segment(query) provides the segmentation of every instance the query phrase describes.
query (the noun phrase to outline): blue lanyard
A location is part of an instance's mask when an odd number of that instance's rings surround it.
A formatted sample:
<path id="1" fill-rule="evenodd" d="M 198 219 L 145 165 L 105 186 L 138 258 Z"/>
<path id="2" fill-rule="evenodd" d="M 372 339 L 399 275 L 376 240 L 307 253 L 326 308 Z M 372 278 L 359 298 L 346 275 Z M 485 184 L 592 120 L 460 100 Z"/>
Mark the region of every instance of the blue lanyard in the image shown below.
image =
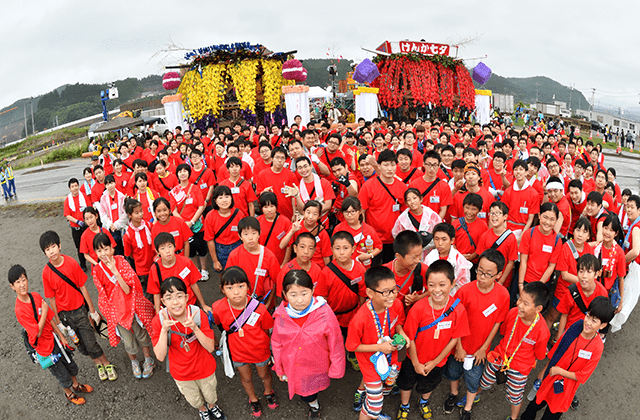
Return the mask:
<path id="1" fill-rule="evenodd" d="M 640 217 L 638 217 L 629 228 L 624 240 L 623 247 L 626 252 L 630 247 L 630 245 L 628 241 L 632 232 L 633 227 L 639 222 L 640 222 Z"/>
<path id="2" fill-rule="evenodd" d="M 371 301 L 369 303 L 369 308 L 372 313 L 374 317 L 375 322 L 376 320 L 377 331 L 379 338 L 383 338 L 383 328 L 381 324 L 379 316 L 373 308 L 373 305 Z M 387 329 L 388 334 L 387 334 L 390 338 L 390 322 L 389 311 L 387 308 L 385 311 L 385 318 Z"/>

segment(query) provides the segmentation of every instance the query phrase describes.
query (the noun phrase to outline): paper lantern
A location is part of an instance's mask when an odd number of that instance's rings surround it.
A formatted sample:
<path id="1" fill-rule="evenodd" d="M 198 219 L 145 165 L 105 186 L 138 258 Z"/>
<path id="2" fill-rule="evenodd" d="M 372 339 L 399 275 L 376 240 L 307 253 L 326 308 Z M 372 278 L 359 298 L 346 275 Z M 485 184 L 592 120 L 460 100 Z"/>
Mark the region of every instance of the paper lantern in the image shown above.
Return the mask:
<path id="1" fill-rule="evenodd" d="M 176 72 L 167 72 L 163 77 L 163 82 L 162 84 L 164 89 L 169 90 L 177 89 L 180 85 L 181 80 L 180 79 L 180 74 Z"/>
<path id="2" fill-rule="evenodd" d="M 365 59 L 356 66 L 353 76 L 354 80 L 360 83 L 370 83 L 377 78 L 380 74 L 378 68 L 370 59 Z"/>
<path id="3" fill-rule="evenodd" d="M 483 85 L 490 79 L 492 72 L 490 68 L 481 62 L 474 67 L 472 76 L 473 80 L 477 82 L 478 84 Z"/>
<path id="4" fill-rule="evenodd" d="M 307 76 L 306 69 L 303 68 L 301 62 L 295 59 L 291 59 L 283 63 L 282 70 L 283 78 L 287 80 L 293 80 L 301 82 L 306 80 Z"/>

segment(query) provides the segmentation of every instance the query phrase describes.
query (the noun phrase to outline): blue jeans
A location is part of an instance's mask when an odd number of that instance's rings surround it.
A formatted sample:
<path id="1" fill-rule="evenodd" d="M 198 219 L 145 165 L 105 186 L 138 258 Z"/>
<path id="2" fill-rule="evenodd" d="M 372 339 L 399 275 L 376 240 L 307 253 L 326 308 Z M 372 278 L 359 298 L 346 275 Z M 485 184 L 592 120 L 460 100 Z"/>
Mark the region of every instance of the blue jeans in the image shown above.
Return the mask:
<path id="1" fill-rule="evenodd" d="M 8 198 L 9 196 L 9 194 L 8 183 L 6 182 L 2 184 L 2 187 L 5 198 Z"/>
<path id="2" fill-rule="evenodd" d="M 484 364 L 474 365 L 471 370 L 464 370 L 463 363 L 456 360 L 453 354 L 451 354 L 445 366 L 443 374 L 446 378 L 452 381 L 456 381 L 463 377 L 468 391 L 473 394 L 478 393 L 480 382 L 484 368 Z"/>
<path id="3" fill-rule="evenodd" d="M 11 191 L 13 190 L 13 195 L 17 194 L 16 193 L 15 183 L 15 179 L 10 179 L 12 180 L 8 180 L 7 185 L 8 183 L 7 190 L 8 190 L 10 195 L 11 195 Z"/>

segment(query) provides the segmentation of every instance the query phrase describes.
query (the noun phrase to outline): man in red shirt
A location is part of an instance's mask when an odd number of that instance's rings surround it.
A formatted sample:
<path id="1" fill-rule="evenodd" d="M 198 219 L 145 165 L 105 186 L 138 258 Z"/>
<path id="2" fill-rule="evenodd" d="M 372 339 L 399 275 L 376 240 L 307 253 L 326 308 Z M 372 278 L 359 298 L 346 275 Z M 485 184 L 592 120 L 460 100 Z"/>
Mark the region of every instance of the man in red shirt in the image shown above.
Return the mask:
<path id="1" fill-rule="evenodd" d="M 328 213 L 332 206 L 335 194 L 331 185 L 327 180 L 312 172 L 311 160 L 305 156 L 303 156 L 296 159 L 296 165 L 297 171 L 301 179 L 299 187 L 293 186 L 298 190 L 295 196 L 296 206 L 298 212 L 302 213 L 305 204 L 310 200 L 316 200 L 322 204 L 322 208 L 320 222 L 326 227 L 328 227 Z"/>
<path id="2" fill-rule="evenodd" d="M 522 233 L 527 231 L 532 225 L 535 214 L 538 214 L 540 206 L 539 196 L 526 178 L 528 167 L 527 162 L 522 160 L 517 160 L 513 165 L 514 182 L 505 192 L 502 199 L 509 209 L 509 217 L 507 221 L 507 227 L 515 233 L 519 242 Z"/>
<path id="3" fill-rule="evenodd" d="M 489 219 L 489 226 L 492 228 L 481 235 L 476 252 L 481 255 L 485 251 L 489 249 L 496 249 L 505 257 L 505 265 L 501 276 L 498 280 L 498 283 L 504 286 L 508 289 L 511 283 L 512 271 L 516 261 L 518 260 L 518 244 L 515 236 L 506 226 L 509 210 L 507 206 L 501 201 L 496 201 L 490 206 Z"/>
<path id="4" fill-rule="evenodd" d="M 477 264 L 478 256 L 477 251 L 477 247 L 481 237 L 487 228 L 486 222 L 478 218 L 477 216 L 483 205 L 482 197 L 474 193 L 468 193 L 463 200 L 463 216 L 453 220 L 452 224 L 456 232 L 455 244 L 457 249 L 466 259 L 474 264 Z M 474 274 L 474 270 L 472 270 L 472 279 L 475 279 Z"/>
<path id="5" fill-rule="evenodd" d="M 575 225 L 579 217 L 581 217 L 586 207 L 587 201 L 587 195 L 583 192 L 582 188 L 582 184 L 580 180 L 574 179 L 569 182 L 567 186 L 569 198 L 569 202 L 571 214 L 571 222 L 567 232 L 572 233 L 575 227 Z"/>
<path id="6" fill-rule="evenodd" d="M 64 202 L 64 215 L 69 222 L 71 228 L 73 240 L 77 250 L 81 269 L 86 272 L 86 260 L 83 253 L 80 252 L 80 246 L 82 234 L 86 228 L 83 217 L 83 209 L 91 205 L 88 199 L 80 189 L 78 180 L 75 178 L 71 178 L 68 183 L 68 185 L 70 192 Z"/>
<path id="7" fill-rule="evenodd" d="M 504 164 L 506 160 L 506 156 L 503 152 L 497 151 L 494 155 L 490 166 L 482 171 L 483 185 L 496 191 L 498 198 L 502 196 L 505 190 L 510 186 L 513 181 L 513 177 L 507 170 Z"/>
<path id="8" fill-rule="evenodd" d="M 390 150 L 386 150 L 380 153 L 377 161 L 379 169 L 377 177 L 372 178 L 365 182 L 361 189 L 359 196 L 365 215 L 365 221 L 375 229 L 383 244 L 383 251 L 374 259 L 373 266 L 393 260 L 393 240 L 390 227 L 394 225 L 397 218 L 406 206 L 404 202 L 404 196 L 407 186 L 395 177 L 397 158 L 394 152 Z"/>
<path id="9" fill-rule="evenodd" d="M 399 149 L 397 153 L 398 163 L 396 173 L 396 177 L 404 183 L 408 185 L 415 180 L 420 178 L 423 174 L 419 167 L 420 166 L 412 166 L 412 157 L 417 153 L 417 150 L 413 151 L 407 148 Z"/>
<path id="10" fill-rule="evenodd" d="M 273 161 L 272 166 L 257 174 L 255 180 L 257 194 L 258 196 L 266 191 L 270 191 L 277 195 L 278 212 L 290 219 L 293 215 L 292 195 L 288 195 L 292 188 L 297 182 L 297 177 L 287 168 L 283 168 L 288 156 L 284 148 L 276 147 L 271 153 Z"/>
<path id="11" fill-rule="evenodd" d="M 96 165 L 93 169 L 93 171 L 96 181 L 91 190 L 91 198 L 93 202 L 92 205 L 97 208 L 98 208 L 100 200 L 105 189 L 104 181 L 105 177 L 105 173 L 104 168 L 100 165 Z"/>

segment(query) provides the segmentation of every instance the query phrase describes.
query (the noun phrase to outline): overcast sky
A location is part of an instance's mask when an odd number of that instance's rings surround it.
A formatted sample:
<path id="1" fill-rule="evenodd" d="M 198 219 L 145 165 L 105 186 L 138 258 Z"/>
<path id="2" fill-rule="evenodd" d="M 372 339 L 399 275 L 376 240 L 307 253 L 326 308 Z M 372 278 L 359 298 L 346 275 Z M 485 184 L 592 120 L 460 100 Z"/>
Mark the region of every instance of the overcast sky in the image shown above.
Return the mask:
<path id="1" fill-rule="evenodd" d="M 163 65 L 180 63 L 184 52 L 158 58 L 153 55 L 166 47 L 172 39 L 175 44 L 190 49 L 215 44 L 247 41 L 262 44 L 274 51 L 298 50 L 297 58 L 326 58 L 328 52 L 358 61 L 373 56 L 360 48 L 375 49 L 382 41 L 421 40 L 451 44 L 478 37 L 475 41 L 460 48 L 459 56 L 466 59 L 488 55 L 483 61 L 499 75 L 509 77 L 547 76 L 567 86 L 573 84 L 589 99 L 592 88 L 596 88 L 596 99 L 628 107 L 638 106 L 640 90 L 638 81 L 640 33 L 640 7 L 637 2 L 557 1 L 516 2 L 512 1 L 381 1 L 353 2 L 328 0 L 311 2 L 240 0 L 225 2 L 207 0 L 169 1 L 57 1 L 2 1 L 3 24 L 0 28 L 4 60 L 0 68 L 0 109 L 21 98 L 43 94 L 65 83 L 102 83 L 124 78 L 164 73 Z M 467 60 L 467 66 L 474 66 L 478 61 Z"/>

